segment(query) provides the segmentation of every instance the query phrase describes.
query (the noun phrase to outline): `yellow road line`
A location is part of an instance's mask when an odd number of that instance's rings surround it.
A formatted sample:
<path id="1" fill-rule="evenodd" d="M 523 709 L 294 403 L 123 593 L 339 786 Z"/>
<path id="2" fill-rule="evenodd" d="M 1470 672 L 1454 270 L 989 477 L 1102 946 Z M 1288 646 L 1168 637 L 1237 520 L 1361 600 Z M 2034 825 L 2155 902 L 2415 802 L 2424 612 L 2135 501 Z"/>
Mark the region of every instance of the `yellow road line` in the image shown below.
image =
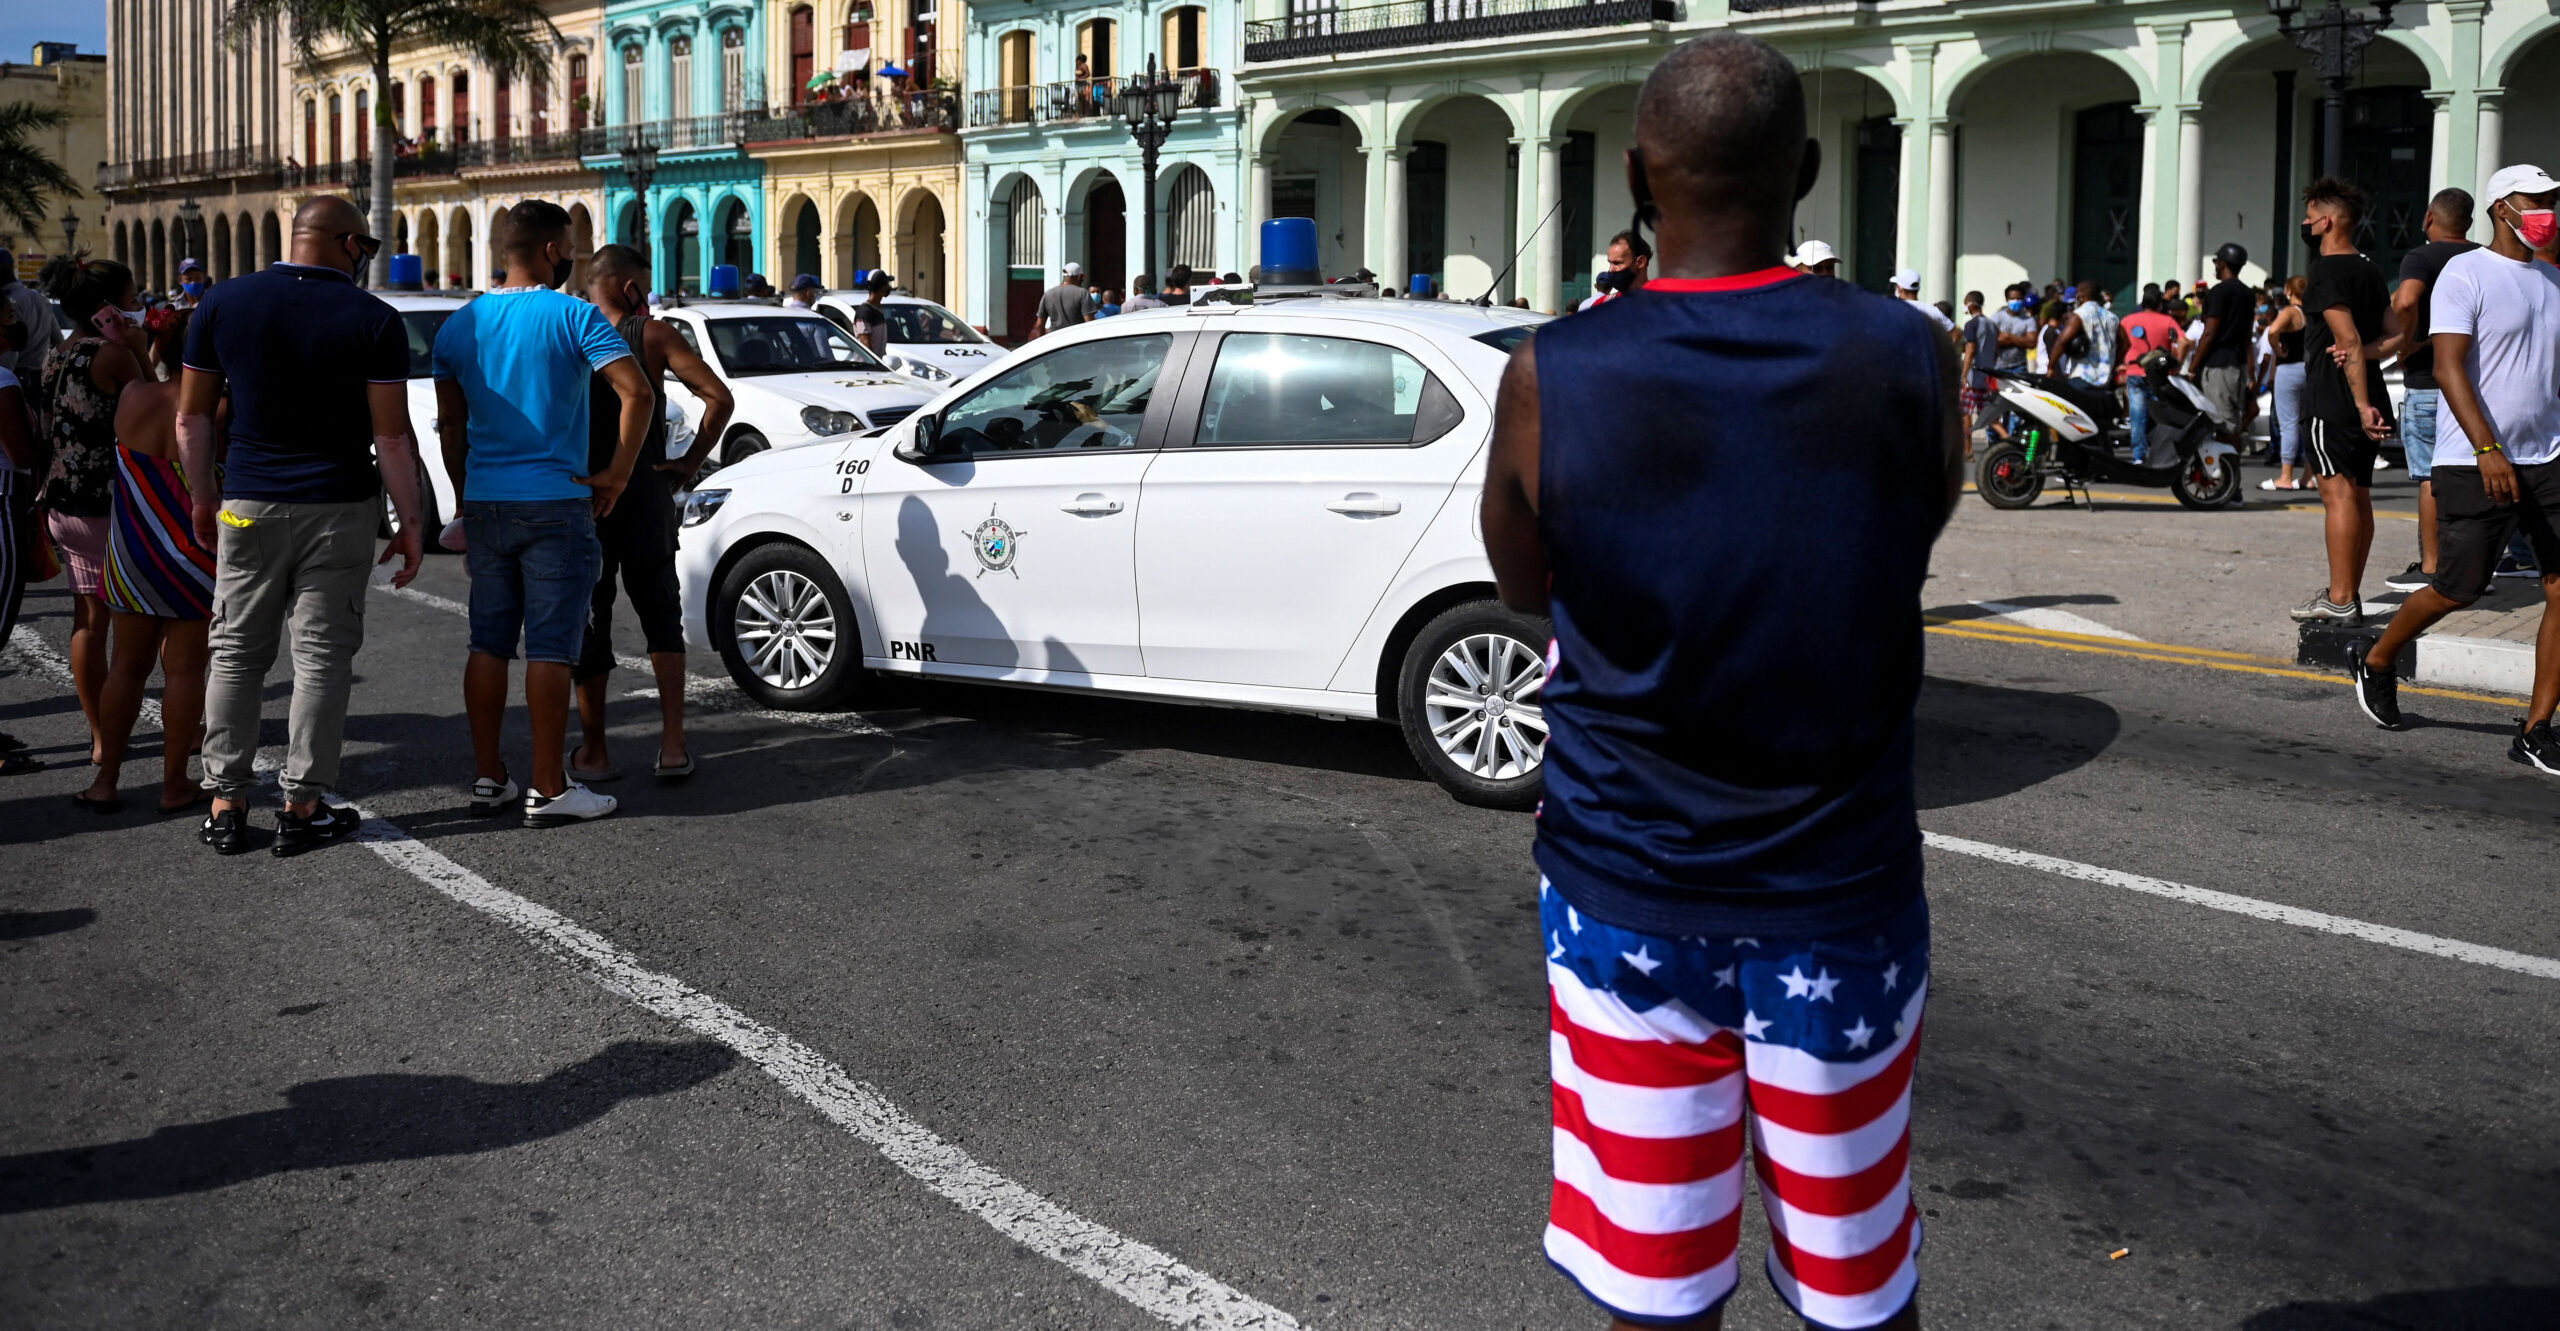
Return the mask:
<path id="1" fill-rule="evenodd" d="M 2079 653 L 2109 655 L 2141 660 L 2342 685 L 2352 683 L 2343 675 L 2169 653 L 2149 644 L 2124 644 L 2117 640 L 2064 641 L 2012 632 L 1981 632 L 1940 624 L 1926 628 L 1926 632 L 1955 637 L 2033 646 Z M 2491 695 L 2403 684 L 2398 688 L 2401 693 L 2512 706 L 2522 705 L 2524 700 L 2508 695 Z M 2099 641 L 2116 643 L 2112 646 L 2094 645 Z M 2266 661 L 2274 658 L 2256 657 L 2247 660 Z M 2194 653 L 2211 649 L 2183 649 Z"/>
<path id="2" fill-rule="evenodd" d="M 2182 645 L 2141 642 L 2137 640 L 2043 628 L 1997 619 L 1987 613 L 1981 617 L 1924 616 L 1924 622 L 1931 625 L 1955 625 L 1970 630 L 1982 630 L 2034 640 L 2045 639 L 2085 643 L 2121 649 L 2134 649 L 2280 665 L 2293 664 L 2282 659 L 2249 653 Z"/>

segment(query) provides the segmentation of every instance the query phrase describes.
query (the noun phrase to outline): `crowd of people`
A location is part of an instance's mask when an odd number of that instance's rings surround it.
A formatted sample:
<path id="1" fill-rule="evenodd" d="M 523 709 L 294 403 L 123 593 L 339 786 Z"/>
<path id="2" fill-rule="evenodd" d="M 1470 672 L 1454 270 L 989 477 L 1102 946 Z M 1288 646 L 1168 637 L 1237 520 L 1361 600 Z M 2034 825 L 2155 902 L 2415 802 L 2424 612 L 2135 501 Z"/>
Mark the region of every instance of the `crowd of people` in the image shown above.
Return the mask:
<path id="1" fill-rule="evenodd" d="M 25 585 L 62 575 L 73 600 L 68 670 L 89 731 L 93 780 L 72 799 L 98 815 L 122 810 L 121 775 L 153 671 L 161 673 L 162 768 L 156 806 L 164 816 L 209 803 L 197 837 L 223 855 L 248 850 L 265 677 L 280 652 L 290 651 L 293 680 L 272 852 L 290 856 L 344 836 L 358 820 L 324 797 L 338 784 L 342 736 L 373 567 L 397 561 L 390 585 L 405 588 L 422 563 L 423 472 L 408 406 L 409 337 L 397 313 L 363 286 L 380 243 L 346 199 L 322 195 L 296 211 L 288 260 L 215 286 L 191 263 L 177 298 L 149 308 L 132 271 L 115 261 L 66 255 L 46 268 L 43 295 L 0 286 L 0 453 L 0 639 L 13 629 Z M 472 589 L 463 689 L 475 755 L 470 804 L 541 828 L 607 816 L 617 803 L 591 786 L 620 776 L 607 746 L 603 682 L 617 662 L 610 633 L 618 585 L 641 629 L 661 703 L 656 777 L 682 781 L 696 769 L 683 729 L 684 644 L 675 578 L 676 492 L 690 485 L 734 404 L 725 386 L 669 326 L 648 317 L 646 260 L 620 245 L 596 253 L 584 292 L 571 294 L 570 216 L 553 203 L 530 199 L 503 214 L 504 272 L 533 280 L 498 286 L 454 312 L 433 342 L 439 441 L 461 513 L 436 539 L 466 554 Z M 534 749 L 520 782 L 500 743 L 510 674 L 521 644 Z M 705 403 L 704 427 L 685 456 L 666 456 L 664 382 L 673 375 Z M 0 773 L 40 769 L 22 742 L 0 735 Z M 376 556 L 386 494 L 396 533 Z M 566 729 L 574 696 L 584 732 L 572 749 Z M 54 302 L 74 335 L 51 333 Z"/>

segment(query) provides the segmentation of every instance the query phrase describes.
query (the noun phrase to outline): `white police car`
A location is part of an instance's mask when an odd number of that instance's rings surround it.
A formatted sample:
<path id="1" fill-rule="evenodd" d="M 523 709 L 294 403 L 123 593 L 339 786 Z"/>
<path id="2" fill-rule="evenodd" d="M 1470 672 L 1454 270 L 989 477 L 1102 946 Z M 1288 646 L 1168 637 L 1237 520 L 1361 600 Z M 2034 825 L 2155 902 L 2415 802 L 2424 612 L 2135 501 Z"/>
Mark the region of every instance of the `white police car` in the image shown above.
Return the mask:
<path id="1" fill-rule="evenodd" d="M 888 360 L 892 367 L 938 385 L 966 377 L 1003 359 L 1009 352 L 938 303 L 900 292 L 883 297 L 888 316 Z M 817 312 L 850 333 L 853 311 L 868 299 L 863 292 L 834 292 L 820 296 L 815 305 Z"/>
<path id="2" fill-rule="evenodd" d="M 479 293 L 471 292 L 386 291 L 377 293 L 400 315 L 407 337 L 409 352 L 407 395 L 412 429 L 418 439 L 423 477 L 421 496 L 427 509 L 422 525 L 428 534 L 429 548 L 441 526 L 459 513 L 454 486 L 445 469 L 437 426 L 438 406 L 430 367 L 434 339 L 448 317 Z M 386 536 L 396 533 L 397 524 L 387 489 L 383 497 L 382 533 Z"/>
<path id="3" fill-rule="evenodd" d="M 1477 511 L 1495 392 L 1508 353 L 1540 316 L 1453 303 L 1311 296 L 1249 304 L 1206 303 L 1097 321 L 1037 340 L 883 435 L 761 456 L 695 491 L 687 503 L 679 562 L 689 636 L 721 656 L 740 687 L 770 707 L 815 709 L 857 705 L 872 670 L 1398 722 L 1422 766 L 1461 800 L 1524 808 L 1539 794 L 1547 624 L 1498 605 Z"/>
<path id="4" fill-rule="evenodd" d="M 784 449 L 881 428 L 902 420 L 934 397 L 938 388 L 887 366 L 833 324 L 811 312 L 783 308 L 770 300 L 706 299 L 668 305 L 658 313 L 683 336 L 735 396 L 736 410 L 713 456 L 725 466 L 770 449 Z M 680 405 L 690 428 L 700 427 L 703 409 L 697 397 L 670 375 L 664 386 L 670 402 Z"/>

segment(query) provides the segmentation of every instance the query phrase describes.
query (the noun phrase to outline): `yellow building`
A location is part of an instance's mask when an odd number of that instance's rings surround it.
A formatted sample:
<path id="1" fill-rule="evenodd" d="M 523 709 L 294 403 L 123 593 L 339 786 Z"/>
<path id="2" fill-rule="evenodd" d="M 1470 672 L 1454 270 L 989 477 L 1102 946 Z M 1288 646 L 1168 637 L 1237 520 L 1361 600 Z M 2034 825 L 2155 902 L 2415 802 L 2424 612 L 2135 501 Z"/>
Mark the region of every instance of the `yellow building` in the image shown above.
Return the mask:
<path id="1" fill-rule="evenodd" d="M 767 272 L 778 288 L 809 272 L 831 287 L 850 287 L 860 269 L 887 268 L 905 289 L 940 302 L 962 290 L 969 261 L 956 220 L 961 214 L 961 90 L 964 14 L 959 0 L 815 0 L 767 11 L 768 69 L 774 71 L 774 115 L 745 147 L 764 167 Z"/>
<path id="2" fill-rule="evenodd" d="M 0 62 L 0 105 L 29 103 L 60 108 L 68 114 L 68 122 L 59 128 L 29 134 L 28 144 L 82 181 L 106 164 L 106 65 L 103 55 L 80 55 L 68 43 L 40 43 L 33 49 L 34 63 Z M 103 193 L 90 191 L 74 197 L 51 197 L 43 202 L 48 225 L 35 234 L 15 234 L 16 221 L 0 214 L 0 245 L 16 255 L 22 279 L 30 280 L 52 254 L 74 246 L 96 251 L 109 244 Z"/>

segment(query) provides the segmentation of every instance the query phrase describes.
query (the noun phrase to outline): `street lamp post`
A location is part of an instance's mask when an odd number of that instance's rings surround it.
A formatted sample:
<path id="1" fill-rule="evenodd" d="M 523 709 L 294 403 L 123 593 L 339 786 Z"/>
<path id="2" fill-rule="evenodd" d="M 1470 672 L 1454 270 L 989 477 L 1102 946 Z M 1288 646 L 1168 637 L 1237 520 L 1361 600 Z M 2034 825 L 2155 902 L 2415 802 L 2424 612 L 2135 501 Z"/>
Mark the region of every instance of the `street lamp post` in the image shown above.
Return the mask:
<path id="1" fill-rule="evenodd" d="M 199 228 L 201 223 L 202 207 L 195 199 L 187 198 L 176 209 L 181 226 L 183 252 L 178 260 L 183 263 L 185 258 L 196 256 L 202 248 L 199 239 Z M 163 276 L 155 273 L 155 282 Z"/>
<path id="2" fill-rule="evenodd" d="M 64 240 L 64 251 L 67 256 L 76 253 L 76 236 L 81 220 L 67 204 L 59 220 Z"/>
<path id="3" fill-rule="evenodd" d="M 655 267 L 656 257 L 650 247 L 649 232 L 649 190 L 656 169 L 659 149 L 645 139 L 636 139 L 621 150 L 620 156 L 637 198 L 636 247 L 649 266 L 651 288 L 656 289 Z"/>
<path id="4" fill-rule="evenodd" d="M 1160 70 L 1152 53 L 1141 81 L 1123 88 L 1117 99 L 1117 110 L 1142 150 L 1143 226 L 1143 271 L 1154 276 L 1161 291 L 1163 275 L 1157 272 L 1157 232 L 1156 179 L 1160 147 L 1167 140 L 1179 109 L 1181 81 Z"/>
<path id="5" fill-rule="evenodd" d="M 2342 174 L 2346 90 L 2360 62 L 2362 51 L 2389 24 L 2395 0 L 2377 0 L 2377 12 L 2373 18 L 2346 8 L 2341 0 L 2329 0 L 2325 8 L 2311 18 L 2298 22 L 2303 0 L 2268 0 L 2268 9 L 2278 20 L 2280 32 L 2292 37 L 2310 59 L 2312 71 L 2324 87 L 2322 174 L 2332 176 Z"/>

